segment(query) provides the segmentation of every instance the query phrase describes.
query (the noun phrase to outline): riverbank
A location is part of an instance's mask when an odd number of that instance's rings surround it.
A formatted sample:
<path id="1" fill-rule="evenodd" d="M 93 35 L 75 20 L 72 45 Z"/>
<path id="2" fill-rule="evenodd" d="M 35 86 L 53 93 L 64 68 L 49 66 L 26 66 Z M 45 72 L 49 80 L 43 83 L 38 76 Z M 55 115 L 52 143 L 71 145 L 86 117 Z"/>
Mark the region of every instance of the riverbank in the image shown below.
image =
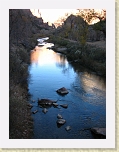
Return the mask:
<path id="1" fill-rule="evenodd" d="M 64 39 L 60 37 L 54 38 L 56 37 L 51 37 L 51 39 L 55 45 L 52 49 L 56 52 L 65 54 L 67 57 L 68 61 L 72 63 L 73 64 L 81 65 L 91 70 L 96 73 L 96 74 L 101 76 L 106 77 L 106 42 L 104 41 L 90 42 L 86 42 L 85 46 L 82 47 L 77 41 L 70 40 L 66 39 Z"/>
<path id="2" fill-rule="evenodd" d="M 27 91 L 28 91 L 27 83 L 28 75 L 28 67 L 30 58 L 29 54 L 25 48 L 21 45 L 17 46 L 16 45 L 12 45 L 11 47 L 10 45 L 9 62 L 10 60 L 9 65 L 9 138 L 12 139 L 30 139 L 33 133 L 33 120 L 31 116 L 31 112 L 28 105 L 28 100 L 29 96 Z"/>
<path id="3" fill-rule="evenodd" d="M 34 46 L 35 48 L 37 42 L 37 38 L 44 37 L 44 35 L 52 29 L 48 24 L 44 23 L 42 18 L 38 18 L 33 15 L 29 9 L 10 9 L 9 12 L 9 64 L 9 114 L 9 138 L 12 139 L 28 139 L 32 138 L 33 128 L 33 121 L 31 115 L 30 106 L 28 106 L 28 97 L 29 99 L 28 90 L 28 83 L 27 83 L 29 75 L 28 72 L 28 68 L 30 61 L 30 50 L 34 49 Z"/>

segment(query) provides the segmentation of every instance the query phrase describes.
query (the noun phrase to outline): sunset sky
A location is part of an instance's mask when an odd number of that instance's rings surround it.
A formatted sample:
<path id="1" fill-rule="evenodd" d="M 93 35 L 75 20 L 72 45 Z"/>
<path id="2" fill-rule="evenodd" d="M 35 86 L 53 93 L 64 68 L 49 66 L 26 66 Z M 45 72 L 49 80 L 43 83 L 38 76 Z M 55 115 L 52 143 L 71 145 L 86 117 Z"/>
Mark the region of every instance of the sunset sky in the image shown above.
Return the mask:
<path id="1" fill-rule="evenodd" d="M 38 10 L 39 10 L 40 14 L 41 13 L 41 17 L 42 17 L 44 22 L 48 22 L 50 26 L 51 25 L 53 24 L 51 23 L 60 23 L 57 21 L 59 18 L 63 18 L 64 17 L 65 19 L 65 14 L 68 13 L 68 14 L 72 14 L 76 15 L 79 11 L 77 9 L 34 9 L 30 9 L 33 15 L 38 16 L 36 17 L 40 17 L 40 15 L 38 12 Z M 93 24 L 99 21 L 99 19 L 95 19 L 90 23 Z M 101 13 L 102 9 L 96 9 L 94 10 Z M 56 27 L 56 24 L 55 25 Z"/>
<path id="2" fill-rule="evenodd" d="M 49 24 L 53 23 L 61 17 L 65 16 L 65 13 L 69 13 L 76 14 L 77 10 L 75 9 L 40 9 L 41 15 L 42 19 L 43 17 L 44 22 L 49 22 Z M 40 17 L 38 14 L 38 9 L 31 9 L 31 11 L 33 14 L 34 15 L 38 17 Z"/>

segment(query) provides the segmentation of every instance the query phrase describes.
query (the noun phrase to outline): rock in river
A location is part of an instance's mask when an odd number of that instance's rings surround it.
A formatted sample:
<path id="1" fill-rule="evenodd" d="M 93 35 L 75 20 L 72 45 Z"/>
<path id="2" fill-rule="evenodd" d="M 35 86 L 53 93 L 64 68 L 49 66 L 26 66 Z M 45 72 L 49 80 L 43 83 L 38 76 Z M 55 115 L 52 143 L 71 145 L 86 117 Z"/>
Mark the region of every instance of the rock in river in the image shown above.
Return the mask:
<path id="1" fill-rule="evenodd" d="M 66 104 L 61 104 L 63 105 L 59 105 L 64 108 L 68 108 L 68 105 Z"/>
<path id="2" fill-rule="evenodd" d="M 59 105 L 57 103 L 53 103 L 53 106 L 56 107 Z"/>
<path id="3" fill-rule="evenodd" d="M 34 114 L 38 112 L 38 110 L 36 110 L 32 112 Z"/>
<path id="4" fill-rule="evenodd" d="M 56 102 L 49 99 L 38 99 L 38 104 L 42 106 L 52 106 L 54 102 L 55 103 Z"/>
<path id="5" fill-rule="evenodd" d="M 64 119 L 58 119 L 57 122 L 57 124 L 62 125 L 66 123 L 66 120 Z"/>
<path id="6" fill-rule="evenodd" d="M 69 93 L 67 89 L 64 87 L 61 88 L 56 91 L 56 92 L 60 94 L 61 95 L 65 95 Z"/>
<path id="7" fill-rule="evenodd" d="M 62 119 L 63 118 L 59 113 L 57 116 L 58 119 Z"/>
<path id="8" fill-rule="evenodd" d="M 66 126 L 65 129 L 67 131 L 71 130 L 71 126 Z"/>
<path id="9" fill-rule="evenodd" d="M 27 105 L 30 110 L 33 106 L 32 104 L 31 104 L 29 104 Z"/>
<path id="10" fill-rule="evenodd" d="M 106 136 L 106 128 L 91 128 L 91 130 L 94 134 Z"/>
<path id="11" fill-rule="evenodd" d="M 46 114 L 48 111 L 45 107 L 42 111 L 42 112 Z"/>

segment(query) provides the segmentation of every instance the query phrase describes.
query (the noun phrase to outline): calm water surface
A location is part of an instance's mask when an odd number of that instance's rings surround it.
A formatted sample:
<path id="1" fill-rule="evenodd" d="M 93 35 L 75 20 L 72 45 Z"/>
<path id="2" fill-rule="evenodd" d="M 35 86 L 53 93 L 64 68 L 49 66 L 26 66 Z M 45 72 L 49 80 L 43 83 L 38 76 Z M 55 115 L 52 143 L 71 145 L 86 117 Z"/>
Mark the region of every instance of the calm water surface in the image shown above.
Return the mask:
<path id="1" fill-rule="evenodd" d="M 32 96 L 29 102 L 33 105 L 32 111 L 38 110 L 37 114 L 32 114 L 34 121 L 34 132 L 33 139 L 93 139 L 95 138 L 90 131 L 89 128 L 96 127 L 106 127 L 106 90 L 105 81 L 100 77 L 93 74 L 87 72 L 80 67 L 77 69 L 72 67 L 70 63 L 68 63 L 66 57 L 60 54 L 46 48 L 54 44 L 48 43 L 44 46 L 40 47 L 35 47 L 36 51 L 31 52 L 31 63 L 29 67 L 30 78 L 29 79 L 29 92 Z M 48 111 L 45 115 L 42 111 L 42 108 L 37 105 L 38 98 L 42 99 L 46 98 L 57 101 L 59 105 L 58 108 L 54 108 L 53 106 L 48 108 Z M 68 88 L 69 94 L 64 96 L 60 96 L 56 91 L 58 89 L 62 87 Z M 58 114 L 61 114 L 66 121 L 66 123 L 60 127 L 56 123 Z M 60 106 L 62 104 L 68 104 L 68 108 L 66 109 Z M 65 129 L 66 126 L 71 126 L 71 130 L 67 131 Z M 36 102 L 32 102 L 33 99 Z"/>

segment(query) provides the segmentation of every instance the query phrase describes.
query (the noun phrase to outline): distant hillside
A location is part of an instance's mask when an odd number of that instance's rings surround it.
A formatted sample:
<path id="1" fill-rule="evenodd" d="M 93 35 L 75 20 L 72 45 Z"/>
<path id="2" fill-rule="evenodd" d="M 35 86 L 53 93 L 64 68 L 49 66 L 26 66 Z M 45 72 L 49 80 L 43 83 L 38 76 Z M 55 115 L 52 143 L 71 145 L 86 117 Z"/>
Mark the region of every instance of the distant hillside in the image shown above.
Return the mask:
<path id="1" fill-rule="evenodd" d="M 86 23 L 82 17 L 73 15 L 71 13 L 71 15 L 67 17 L 67 18 L 64 22 L 62 26 L 58 27 L 56 32 L 57 34 L 58 35 L 64 38 L 67 38 L 72 40 L 81 41 L 79 40 L 81 36 L 86 37 L 86 41 L 96 41 L 105 40 L 106 34 L 106 21 L 102 21 L 97 23 L 93 25 L 89 25 Z"/>
<path id="2" fill-rule="evenodd" d="M 31 9 L 10 9 L 9 12 L 9 30 L 10 44 L 14 44 L 13 43 L 16 45 L 20 45 L 18 44 L 21 43 L 25 45 L 27 46 L 25 47 L 30 47 L 28 46 L 30 42 L 29 43 L 28 38 L 32 38 L 33 34 L 41 33 L 40 32 L 40 30 L 44 29 L 49 30 L 51 27 L 46 23 L 44 23 L 42 18 L 38 18 L 32 15 L 31 11 L 29 10 Z"/>

